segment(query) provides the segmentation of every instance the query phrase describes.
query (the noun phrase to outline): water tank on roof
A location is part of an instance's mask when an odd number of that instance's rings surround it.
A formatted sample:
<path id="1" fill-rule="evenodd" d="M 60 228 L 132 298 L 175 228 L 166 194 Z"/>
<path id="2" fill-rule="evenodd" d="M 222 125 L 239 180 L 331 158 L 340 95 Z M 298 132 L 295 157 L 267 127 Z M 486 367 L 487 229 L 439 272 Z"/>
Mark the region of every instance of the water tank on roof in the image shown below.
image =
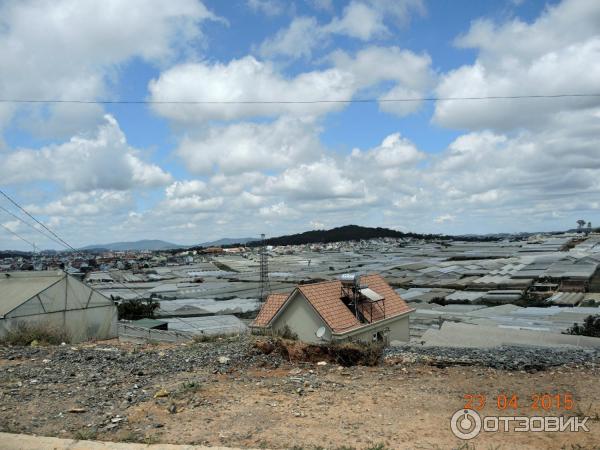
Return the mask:
<path id="1" fill-rule="evenodd" d="M 354 277 L 355 279 L 356 274 L 346 273 L 348 274 L 341 274 L 339 277 L 340 281 L 345 282 L 354 282 Z"/>

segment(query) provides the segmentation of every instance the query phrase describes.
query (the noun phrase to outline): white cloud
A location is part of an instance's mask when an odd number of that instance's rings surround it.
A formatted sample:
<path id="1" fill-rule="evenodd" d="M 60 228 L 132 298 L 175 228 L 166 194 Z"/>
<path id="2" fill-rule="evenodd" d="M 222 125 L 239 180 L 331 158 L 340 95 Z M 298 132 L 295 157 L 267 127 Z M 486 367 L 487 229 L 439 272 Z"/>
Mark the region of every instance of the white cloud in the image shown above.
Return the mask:
<path id="1" fill-rule="evenodd" d="M 354 57 L 342 52 L 336 52 L 329 58 L 334 65 L 332 68 L 301 73 L 292 78 L 284 77 L 271 63 L 258 61 L 251 55 L 225 63 L 191 63 L 174 66 L 149 83 L 152 101 L 196 101 L 217 103 L 187 104 L 154 104 L 153 108 L 158 114 L 184 125 L 203 123 L 213 120 L 229 121 L 247 118 L 287 116 L 313 118 L 345 108 L 347 104 L 334 102 L 299 104 L 295 102 L 350 100 L 359 90 L 374 86 L 382 93 L 380 98 L 389 98 L 398 95 L 422 96 L 430 87 L 434 79 L 430 57 L 426 54 L 418 54 L 395 47 L 368 47 L 358 52 Z M 396 105 L 382 103 L 381 109 L 400 115 L 408 114 L 419 107 L 419 102 Z M 391 81 L 395 86 L 386 93 L 381 83 Z"/>
<path id="2" fill-rule="evenodd" d="M 104 124 L 100 125 L 95 136 L 91 137 L 82 135 L 76 136 L 61 144 L 47 146 L 37 150 L 21 149 L 7 153 L 0 168 L 0 178 L 7 184 L 25 183 L 33 181 L 50 181 L 58 183 L 67 191 L 124 190 L 136 187 L 150 187 L 161 186 L 171 181 L 171 176 L 157 165 L 144 162 L 140 157 L 140 151 L 129 146 L 124 135 L 115 119 L 111 115 L 106 115 Z"/>
<path id="3" fill-rule="evenodd" d="M 258 13 L 264 14 L 268 16 L 277 16 L 285 12 L 285 6 L 282 1 L 278 0 L 247 0 L 247 4 L 250 9 Z"/>
<path id="4" fill-rule="evenodd" d="M 449 222 L 454 222 L 456 219 L 456 217 L 450 214 L 446 214 L 438 216 L 434 220 L 434 222 L 438 224 L 443 224 Z"/>
<path id="5" fill-rule="evenodd" d="M 273 36 L 263 41 L 259 48 L 259 53 L 264 57 L 273 57 L 279 55 L 283 55 L 294 58 L 309 58 L 312 54 L 313 49 L 323 40 L 327 39 L 327 35 L 318 24 L 316 19 L 312 17 L 295 17 L 288 28 L 281 29 Z"/>
<path id="6" fill-rule="evenodd" d="M 266 178 L 264 174 L 257 172 L 246 172 L 237 174 L 227 175 L 221 173 L 217 173 L 211 177 L 209 185 L 214 189 L 228 196 L 237 196 L 243 194 L 243 192 L 259 185 L 263 184 Z"/>
<path id="7" fill-rule="evenodd" d="M 154 110 L 160 115 L 182 123 L 196 123 L 211 120 L 231 120 L 252 117 L 270 117 L 285 114 L 297 116 L 316 116 L 339 109 L 344 105 L 332 103 L 326 104 L 252 104 L 253 101 L 280 101 L 337 100 L 350 99 L 353 93 L 353 79 L 351 75 L 334 68 L 321 71 L 304 72 L 293 78 L 286 78 L 279 74 L 271 64 L 259 61 L 249 55 L 241 59 L 233 60 L 227 64 L 193 63 L 178 65 L 162 73 L 159 78 L 151 81 L 149 85 L 152 101 L 183 101 L 250 102 L 250 104 L 239 104 L 154 105 Z"/>
<path id="8" fill-rule="evenodd" d="M 178 242 L 201 242 L 226 235 L 241 236 L 256 234 L 258 224 L 274 234 L 301 231 L 303 226 L 327 227 L 349 223 L 389 226 L 401 223 L 405 230 L 428 232 L 481 232 L 553 229 L 579 216 L 594 221 L 600 210 L 600 154 L 597 147 L 600 106 L 597 99 L 553 101 L 437 102 L 434 122 L 468 130 L 435 154 L 427 153 L 406 137 L 402 123 L 376 140 L 347 154 L 341 149 L 326 149 L 319 137 L 329 122 L 323 116 L 346 105 L 238 104 L 155 106 L 155 112 L 171 121 L 179 143 L 175 151 L 189 173 L 177 181 L 141 150 L 131 146 L 114 118 L 101 116 L 102 109 L 55 107 L 51 109 L 0 107 L 0 128 L 12 120 L 40 136 L 69 133 L 71 126 L 77 127 L 76 137 L 37 149 L 0 149 L 0 180 L 15 189 L 29 209 L 54 226 L 68 239 L 111 241 L 116 234 L 121 238 L 161 237 Z M 571 92 L 596 89 L 600 73 L 600 8 L 593 3 L 571 0 L 547 8 L 539 18 L 527 23 L 513 18 L 501 24 L 479 19 L 455 44 L 476 50 L 476 61 L 438 77 L 428 54 L 365 44 L 357 51 L 335 51 L 318 62 L 324 67 L 310 71 L 291 65 L 286 75 L 279 65 L 248 56 L 225 63 L 189 57 L 188 63 L 172 65 L 149 84 L 151 100 L 223 100 L 236 102 L 327 99 L 422 97 L 436 84 L 439 96 L 505 94 Z M 179 42 L 199 42 L 198 24 L 213 17 L 196 2 L 180 0 L 147 13 L 142 31 L 136 17 L 123 17 L 122 30 L 113 30 L 102 15 L 86 35 L 77 22 L 72 34 L 89 36 L 89 40 L 75 44 L 73 61 L 60 52 L 72 38 L 67 26 L 36 47 L 42 33 L 39 26 L 23 42 L 32 47 L 31 64 L 39 65 L 39 73 L 17 71 L 16 60 L 28 57 L 23 51 L 0 52 L 0 61 L 7 74 L 7 86 L 19 96 L 33 86 L 32 95 L 50 95 L 57 86 L 65 96 L 108 96 L 120 66 L 137 57 L 164 68 L 181 49 Z M 299 17 L 260 48 L 263 56 L 305 58 L 328 51 L 338 33 L 363 42 L 383 38 L 416 14 L 424 14 L 421 1 L 393 2 L 375 0 L 351 2 L 323 23 L 311 17 Z M 0 50 L 19 42 L 25 21 L 8 15 L 0 17 Z M 419 103 L 379 103 L 380 110 L 401 116 L 415 112 Z M 0 7 L 4 11 L 31 10 L 29 2 L 12 2 Z M 40 1 L 54 30 L 53 3 Z M 164 187 L 162 199 L 142 191 L 154 187 Z M 253 3 L 259 10 L 278 3 L 258 0 Z M 160 23 L 156 37 L 148 24 Z M 136 22 L 130 30 L 124 24 L 130 20 Z M 56 195 L 54 183 L 65 192 Z"/>
<path id="9" fill-rule="evenodd" d="M 362 89 L 372 86 L 377 86 L 382 83 L 391 81 L 396 84 L 378 96 L 383 100 L 423 97 L 433 85 L 435 75 L 431 68 L 431 57 L 427 54 L 417 54 L 408 50 L 403 50 L 397 47 L 382 47 L 372 46 L 362 49 L 353 56 L 343 51 L 337 51 L 332 53 L 329 58 L 338 69 L 353 74 L 358 89 Z M 419 101 L 413 102 L 383 102 L 379 104 L 381 110 L 401 116 L 407 115 L 417 110 L 421 106 Z"/>
<path id="10" fill-rule="evenodd" d="M 343 8 L 341 16 L 334 17 L 329 23 L 319 24 L 315 17 L 295 17 L 288 27 L 281 29 L 272 37 L 266 39 L 259 47 L 259 51 L 262 56 L 269 57 L 283 56 L 290 58 L 309 58 L 317 47 L 326 48 L 334 35 L 346 36 L 366 42 L 378 38 L 390 37 L 392 33 L 386 24 L 388 22 L 395 26 L 403 26 L 409 22 L 412 15 L 424 15 L 426 11 L 422 0 L 397 0 L 393 1 L 385 0 L 353 0 Z M 332 10 L 332 2 L 312 2 L 317 9 Z"/>
<path id="11" fill-rule="evenodd" d="M 113 214 L 118 211 L 124 212 L 130 209 L 134 206 L 134 202 L 133 197 L 130 192 L 118 191 L 94 190 L 89 192 L 75 192 L 41 206 L 36 204 L 26 206 L 26 209 L 34 215 L 39 215 L 61 217 L 72 217 L 76 218 L 90 216 Z"/>
<path id="12" fill-rule="evenodd" d="M 184 180 L 180 181 L 177 181 L 168 186 L 165 191 L 167 198 L 178 198 L 185 197 L 193 195 L 201 195 L 205 193 L 207 189 L 207 185 L 203 181 L 197 180 Z"/>
<path id="13" fill-rule="evenodd" d="M 259 209 L 259 215 L 264 218 L 271 220 L 281 220 L 290 219 L 298 217 L 298 213 L 292 209 L 287 206 L 284 201 L 278 203 L 263 207 Z"/>
<path id="14" fill-rule="evenodd" d="M 588 138 L 594 133 L 594 119 L 585 112 L 571 112 L 562 114 L 562 119 L 556 123 L 550 123 L 547 130 L 523 131 L 514 136 L 488 132 L 473 132 L 459 137 L 449 147 L 447 151 L 432 161 L 431 166 L 423 174 L 422 181 L 430 192 L 439 191 L 439 200 L 443 203 L 465 208 L 472 213 L 478 209 L 494 215 L 514 218 L 517 212 L 525 214 L 527 210 L 534 214 L 544 211 L 569 209 L 573 205 L 588 201 L 588 205 L 592 205 L 594 199 L 600 192 L 600 155 L 595 147 L 595 141 Z M 578 120 L 578 130 L 572 130 L 567 126 L 558 127 L 558 123 L 566 124 Z"/>
<path id="15" fill-rule="evenodd" d="M 145 0 L 107 0 L 102 2 L 69 0 L 3 1 L 0 6 L 0 66 L 2 70 L 0 97 L 30 99 L 94 99 L 111 94 L 109 86 L 114 79 L 120 66 L 135 57 L 156 63 L 165 62 L 182 49 L 202 36 L 198 26 L 202 21 L 218 19 L 197 0 L 176 0 L 165 2 L 154 2 L 150 8 Z M 67 136 L 80 131 L 81 127 L 102 122 L 102 111 L 100 107 L 80 105 L 76 107 L 61 105 L 42 107 L 29 105 L 21 108 L 11 108 L 10 114 L 0 114 L 0 129 L 8 124 L 16 111 L 31 115 L 31 119 L 20 121 L 29 131 L 42 136 Z"/>
<path id="16" fill-rule="evenodd" d="M 330 55 L 331 60 L 337 68 L 353 74 L 361 87 L 368 86 L 387 80 L 394 80 L 401 84 L 410 88 L 421 89 L 429 86 L 433 80 L 433 75 L 431 71 L 431 59 L 427 53 L 419 54 L 393 46 L 391 47 L 370 46 L 362 49 L 352 56 L 346 52 L 338 50 Z"/>
<path id="17" fill-rule="evenodd" d="M 291 198 L 306 200 L 317 200 L 337 198 L 351 198 L 364 197 L 366 193 L 366 187 L 363 180 L 351 178 L 339 168 L 337 163 L 332 158 L 323 158 L 314 162 L 287 169 L 277 176 L 268 178 L 265 184 L 265 192 L 274 195 L 284 195 Z"/>
<path id="18" fill-rule="evenodd" d="M 324 32 L 346 35 L 360 40 L 367 41 L 375 37 L 384 35 L 388 31 L 383 22 L 383 16 L 379 11 L 361 2 L 353 1 L 344 9 L 342 17 L 333 19 L 329 24 L 323 27 Z"/>
<path id="19" fill-rule="evenodd" d="M 224 203 L 224 199 L 221 197 L 203 197 L 199 195 L 192 195 L 187 197 L 166 199 L 165 201 L 160 204 L 160 208 L 164 208 L 166 211 L 178 213 L 192 213 L 208 211 L 215 211 L 220 209 Z"/>
<path id="20" fill-rule="evenodd" d="M 319 156 L 321 149 L 317 134 L 320 129 L 314 123 L 293 118 L 283 117 L 271 123 L 237 123 L 225 126 L 215 126 L 208 129 L 205 135 L 194 138 L 184 138 L 176 153 L 185 161 L 187 169 L 196 174 L 209 174 L 216 170 L 226 174 L 268 170 L 287 167 L 302 161 L 306 161 Z"/>
<path id="21" fill-rule="evenodd" d="M 407 167 L 412 166 L 426 157 L 426 154 L 418 150 L 416 146 L 410 141 L 399 134 L 401 133 L 395 133 L 386 137 L 378 147 L 365 151 L 355 148 L 351 154 L 351 159 L 356 160 L 356 163 L 361 165 L 368 164 L 374 164 L 378 169 L 382 169 L 398 167 Z"/>
<path id="22" fill-rule="evenodd" d="M 516 231 L 526 229 L 557 229 L 572 216 L 581 216 L 593 221 L 600 210 L 600 156 L 593 141 L 586 137 L 595 134 L 599 109 L 590 117 L 582 116 L 582 112 L 566 112 L 559 121 L 568 127 L 550 126 L 550 130 L 534 130 L 508 134 L 488 131 L 467 133 L 456 138 L 443 152 L 433 155 L 425 153 L 399 133 L 392 133 L 370 149 L 354 149 L 351 155 L 333 157 L 323 150 L 319 156 L 269 175 L 258 172 L 218 173 L 205 180 L 179 180 L 166 186 L 164 198 L 148 209 L 131 215 L 135 208 L 130 191 L 96 190 L 71 194 L 43 205 L 26 205 L 35 214 L 48 215 L 60 225 L 61 234 L 69 238 L 91 228 L 91 224 L 74 224 L 89 216 L 112 224 L 111 232 L 130 233 L 134 236 L 158 236 L 178 242 L 205 241 L 206 232 L 217 238 L 241 230 L 239 236 L 256 233 L 256 223 L 261 223 L 274 234 L 301 231 L 299 224 L 319 223 L 333 226 L 356 222 L 377 226 L 393 225 L 401 222 L 406 230 L 424 232 L 477 232 Z M 565 153 L 566 145 L 574 151 Z"/>
<path id="23" fill-rule="evenodd" d="M 394 1 L 384 0 L 367 0 L 368 5 L 369 4 L 383 16 L 385 20 L 389 20 L 398 26 L 403 26 L 410 22 L 411 18 L 415 16 L 424 16 L 427 14 L 427 10 L 424 0 L 398 0 Z"/>
<path id="24" fill-rule="evenodd" d="M 503 96 L 541 94 L 597 93 L 600 76 L 600 3 L 583 0 L 567 0 L 557 5 L 548 7 L 543 14 L 530 24 L 516 18 L 498 26 L 487 19 L 474 22 L 467 34 L 460 37 L 456 43 L 461 47 L 478 49 L 479 54 L 474 64 L 463 66 L 444 75 L 437 88 L 437 94 L 442 97 Z M 600 97 L 578 98 L 437 102 L 434 117 L 435 122 L 448 127 L 472 129 L 494 128 L 507 129 L 525 127 L 544 127 L 552 115 L 569 110 L 582 110 L 600 105 Z"/>
<path id="25" fill-rule="evenodd" d="M 313 7 L 318 10 L 331 12 L 332 10 L 333 12 L 333 0 L 308 0 L 308 3 Z"/>

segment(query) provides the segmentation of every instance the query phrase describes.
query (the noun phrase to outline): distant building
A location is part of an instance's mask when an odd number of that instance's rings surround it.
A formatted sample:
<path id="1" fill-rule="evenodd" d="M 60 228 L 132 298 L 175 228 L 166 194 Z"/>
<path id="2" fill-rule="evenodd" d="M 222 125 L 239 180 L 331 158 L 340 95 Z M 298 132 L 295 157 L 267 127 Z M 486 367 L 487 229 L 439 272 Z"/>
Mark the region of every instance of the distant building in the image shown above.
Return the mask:
<path id="1" fill-rule="evenodd" d="M 224 249 L 220 247 L 209 247 L 204 249 L 203 250 L 202 248 L 201 253 L 206 254 L 220 254 L 224 253 Z"/>
<path id="2" fill-rule="evenodd" d="M 298 285 L 290 294 L 270 294 L 251 327 L 256 330 L 270 330 L 275 333 L 283 333 L 286 328 L 304 342 L 323 342 L 347 340 L 357 340 L 365 342 L 378 341 L 390 342 L 394 340 L 409 341 L 409 314 L 415 310 L 405 303 L 380 275 L 373 274 L 359 277 L 348 277 L 344 279 L 304 285 Z"/>
<path id="3" fill-rule="evenodd" d="M 104 339 L 116 337 L 118 315 L 116 305 L 109 299 L 74 277 L 63 272 L 44 271 L 42 272 L 10 272 L 0 274 L 0 337 L 4 336 L 8 331 L 17 327 L 19 323 L 46 325 L 50 328 L 60 329 L 66 331 L 74 343 L 91 339 Z"/>

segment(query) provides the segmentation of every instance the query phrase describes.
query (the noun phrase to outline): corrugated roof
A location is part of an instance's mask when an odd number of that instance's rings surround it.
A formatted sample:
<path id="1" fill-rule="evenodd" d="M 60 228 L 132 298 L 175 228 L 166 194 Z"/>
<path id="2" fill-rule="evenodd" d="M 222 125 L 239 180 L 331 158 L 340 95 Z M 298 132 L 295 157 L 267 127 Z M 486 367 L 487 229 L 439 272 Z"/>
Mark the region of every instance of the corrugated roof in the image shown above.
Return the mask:
<path id="1" fill-rule="evenodd" d="M 39 293 L 46 289 L 66 276 L 64 273 L 53 271 L 43 272 L 13 272 L 0 274 L 0 316 L 4 316 L 11 311 Z"/>

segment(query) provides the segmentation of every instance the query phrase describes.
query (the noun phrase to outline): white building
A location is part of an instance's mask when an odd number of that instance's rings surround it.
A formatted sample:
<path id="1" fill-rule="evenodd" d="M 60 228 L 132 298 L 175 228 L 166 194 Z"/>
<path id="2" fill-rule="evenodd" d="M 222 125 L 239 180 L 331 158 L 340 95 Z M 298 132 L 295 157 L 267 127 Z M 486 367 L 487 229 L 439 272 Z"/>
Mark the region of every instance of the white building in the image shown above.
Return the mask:
<path id="1" fill-rule="evenodd" d="M 47 325 L 51 328 L 65 330 L 71 338 L 71 342 L 78 342 L 94 338 L 103 339 L 116 337 L 118 316 L 117 308 L 113 301 L 88 286 L 74 277 L 63 272 L 46 271 L 42 272 L 16 272 L 0 273 L 0 338 L 20 323 Z"/>

